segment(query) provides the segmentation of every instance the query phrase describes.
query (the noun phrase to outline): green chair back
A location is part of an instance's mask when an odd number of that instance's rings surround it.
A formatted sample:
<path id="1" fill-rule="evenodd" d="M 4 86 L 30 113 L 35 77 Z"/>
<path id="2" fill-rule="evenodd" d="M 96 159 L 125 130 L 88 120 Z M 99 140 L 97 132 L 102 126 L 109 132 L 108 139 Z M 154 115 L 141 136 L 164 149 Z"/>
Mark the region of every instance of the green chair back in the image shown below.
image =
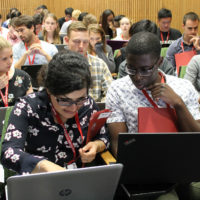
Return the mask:
<path id="1" fill-rule="evenodd" d="M 179 71 L 179 78 L 184 78 L 186 72 L 187 66 L 180 66 Z"/>
<path id="2" fill-rule="evenodd" d="M 168 47 L 162 47 L 161 50 L 161 55 L 162 57 L 166 57 L 166 52 L 167 54 Z"/>

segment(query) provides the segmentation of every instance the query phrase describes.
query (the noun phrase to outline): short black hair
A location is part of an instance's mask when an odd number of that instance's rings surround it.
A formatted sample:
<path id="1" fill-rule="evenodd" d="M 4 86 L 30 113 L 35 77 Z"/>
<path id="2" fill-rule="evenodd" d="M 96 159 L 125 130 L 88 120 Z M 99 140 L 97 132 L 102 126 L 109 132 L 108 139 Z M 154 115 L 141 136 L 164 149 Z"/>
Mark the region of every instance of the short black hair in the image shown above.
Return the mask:
<path id="1" fill-rule="evenodd" d="M 147 19 L 143 19 L 145 20 L 141 20 L 135 23 L 130 27 L 129 32 L 130 37 L 136 33 L 143 31 L 147 31 L 155 34 L 157 33 L 157 25 L 153 22 Z"/>
<path id="2" fill-rule="evenodd" d="M 76 52 L 75 52 L 69 50 L 61 52 L 60 52 L 53 56 L 52 60 L 50 61 L 48 65 L 48 69 L 45 77 L 44 78 L 44 85 L 46 89 L 48 89 L 51 94 L 56 95 L 62 95 L 70 93 L 74 91 L 79 90 L 85 88 L 89 89 L 91 85 L 91 76 L 89 68 L 89 64 L 86 58 L 82 55 Z"/>
<path id="3" fill-rule="evenodd" d="M 163 8 L 159 10 L 158 15 L 158 19 L 160 20 L 162 18 L 172 18 L 172 15 L 171 10 L 164 8 Z"/>
<path id="4" fill-rule="evenodd" d="M 183 24 L 185 25 L 187 20 L 195 21 L 199 21 L 199 19 L 198 15 L 194 12 L 189 12 L 185 14 L 183 18 Z"/>
<path id="5" fill-rule="evenodd" d="M 21 12 L 19 11 L 13 11 L 10 15 L 11 20 L 12 18 L 21 16 Z"/>
<path id="6" fill-rule="evenodd" d="M 72 16 L 72 13 L 74 9 L 71 7 L 69 7 L 65 9 L 65 15 L 69 15 Z"/>
<path id="7" fill-rule="evenodd" d="M 43 9 L 47 9 L 47 6 L 45 5 L 41 5 L 37 7 L 36 10 Z"/>
<path id="8" fill-rule="evenodd" d="M 87 14 L 88 16 L 88 12 L 83 12 L 79 15 L 78 20 L 79 21 L 83 21 L 83 19 Z"/>
<path id="9" fill-rule="evenodd" d="M 33 15 L 34 25 L 35 26 L 39 24 L 42 24 L 43 22 L 44 15 L 40 13 L 37 13 Z"/>
<path id="10" fill-rule="evenodd" d="M 156 34 L 151 33 L 146 31 L 142 31 L 142 32 L 135 33 L 133 37 L 129 40 L 126 50 L 126 54 L 142 55 L 147 54 L 152 54 L 155 58 L 159 58 L 160 57 L 160 53 L 161 49 L 160 41 Z"/>

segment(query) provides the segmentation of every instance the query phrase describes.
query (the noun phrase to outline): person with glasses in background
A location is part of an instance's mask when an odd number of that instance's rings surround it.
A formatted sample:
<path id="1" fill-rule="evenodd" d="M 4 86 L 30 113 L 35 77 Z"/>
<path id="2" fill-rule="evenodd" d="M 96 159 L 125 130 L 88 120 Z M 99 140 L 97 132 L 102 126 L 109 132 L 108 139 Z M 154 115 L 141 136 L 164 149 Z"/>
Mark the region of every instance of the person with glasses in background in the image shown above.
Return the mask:
<path id="1" fill-rule="evenodd" d="M 143 93 L 145 90 L 154 101 L 158 107 L 166 107 L 166 103 L 175 109 L 178 125 L 178 130 L 182 132 L 200 132 L 200 116 L 198 98 L 199 100 L 199 95 L 192 84 L 189 81 L 175 77 L 176 76 L 167 75 L 159 69 L 163 59 L 160 55 L 161 47 L 159 38 L 155 34 L 148 32 L 138 32 L 130 39 L 126 49 L 127 57 L 127 65 L 126 70 L 128 75 L 111 83 L 106 96 L 106 107 L 112 111 L 110 116 L 107 121 L 110 135 L 111 135 L 111 150 L 116 157 L 117 151 L 118 134 L 126 132 L 134 133 L 138 133 L 138 107 L 152 107 L 152 105 Z M 172 199 L 178 199 L 176 192 L 172 191 L 168 194 L 163 195 L 158 198 L 159 200 L 166 199 L 174 200 Z"/>
<path id="2" fill-rule="evenodd" d="M 95 158 L 96 154 L 103 151 L 110 145 L 104 125 L 93 139 L 93 140 L 86 144 L 88 126 L 90 118 L 93 113 L 97 112 L 98 108 L 93 99 L 87 94 L 91 84 L 91 78 L 88 61 L 84 56 L 78 53 L 69 51 L 65 51 L 57 54 L 53 57 L 48 66 L 44 67 L 41 73 L 41 78 L 44 88 L 43 90 L 20 99 L 15 105 L 11 114 L 2 148 L 2 164 L 6 167 L 15 171 L 20 174 L 45 172 L 65 170 L 65 168 L 72 168 L 81 167 L 83 163 L 91 163 Z"/>

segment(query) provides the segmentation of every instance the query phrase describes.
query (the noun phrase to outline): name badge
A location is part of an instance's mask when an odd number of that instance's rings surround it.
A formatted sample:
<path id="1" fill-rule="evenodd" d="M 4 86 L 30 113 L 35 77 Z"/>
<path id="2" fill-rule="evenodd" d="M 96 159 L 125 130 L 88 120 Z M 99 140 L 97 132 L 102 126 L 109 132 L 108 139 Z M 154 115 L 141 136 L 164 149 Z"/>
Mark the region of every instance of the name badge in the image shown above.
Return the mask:
<path id="1" fill-rule="evenodd" d="M 75 162 L 73 163 L 72 163 L 69 165 L 67 165 L 67 169 L 77 169 L 77 166 Z"/>

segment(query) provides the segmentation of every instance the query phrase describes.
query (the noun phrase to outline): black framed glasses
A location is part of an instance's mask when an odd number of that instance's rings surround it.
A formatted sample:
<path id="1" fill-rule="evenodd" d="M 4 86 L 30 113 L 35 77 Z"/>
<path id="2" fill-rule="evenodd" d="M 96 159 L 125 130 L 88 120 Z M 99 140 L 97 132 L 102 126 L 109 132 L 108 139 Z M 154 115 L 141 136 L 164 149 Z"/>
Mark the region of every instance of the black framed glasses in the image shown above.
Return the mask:
<path id="1" fill-rule="evenodd" d="M 72 106 L 74 104 L 78 105 L 76 106 L 81 106 L 88 100 L 88 96 L 84 97 L 82 97 L 80 98 L 75 101 L 71 99 L 67 98 L 61 98 L 55 97 L 56 100 L 60 106 Z"/>
<path id="2" fill-rule="evenodd" d="M 125 68 L 127 74 L 130 75 L 135 76 L 137 73 L 141 76 L 145 76 L 143 77 L 147 76 L 151 76 L 151 74 L 155 68 L 156 65 L 159 59 L 160 58 L 158 58 L 155 63 L 154 63 L 152 67 L 148 67 L 148 68 L 143 67 L 140 69 L 133 69 L 129 68 L 127 62 Z"/>

